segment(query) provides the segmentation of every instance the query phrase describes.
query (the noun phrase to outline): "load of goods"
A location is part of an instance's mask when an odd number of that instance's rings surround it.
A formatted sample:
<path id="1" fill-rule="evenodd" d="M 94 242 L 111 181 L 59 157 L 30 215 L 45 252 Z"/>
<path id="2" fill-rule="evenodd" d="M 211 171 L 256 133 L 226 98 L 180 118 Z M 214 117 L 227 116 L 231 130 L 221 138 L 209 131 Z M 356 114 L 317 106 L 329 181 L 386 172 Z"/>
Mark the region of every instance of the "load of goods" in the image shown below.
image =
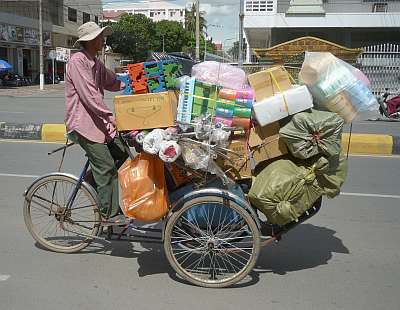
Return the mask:
<path id="1" fill-rule="evenodd" d="M 123 96 L 116 96 L 114 100 L 117 126 L 119 130 L 128 132 L 128 143 L 138 151 L 139 155 L 125 162 L 119 171 L 121 206 L 126 216 L 145 221 L 155 221 L 165 216 L 171 203 L 186 193 L 201 187 L 212 187 L 225 188 L 250 201 L 251 205 L 261 211 L 271 224 L 284 225 L 297 220 L 323 196 L 332 198 L 338 195 L 346 177 L 347 161 L 342 148 L 342 131 L 345 123 L 350 123 L 359 112 L 373 108 L 377 103 L 370 89 L 369 81 L 362 72 L 329 53 L 311 53 L 306 53 L 297 84 L 283 66 L 272 67 L 267 70 L 248 75 L 240 68 L 218 62 L 204 62 L 193 66 L 191 76 L 181 76 L 180 65 L 170 61 L 152 62 L 129 65 L 128 74 L 118 77 L 127 85 Z"/>

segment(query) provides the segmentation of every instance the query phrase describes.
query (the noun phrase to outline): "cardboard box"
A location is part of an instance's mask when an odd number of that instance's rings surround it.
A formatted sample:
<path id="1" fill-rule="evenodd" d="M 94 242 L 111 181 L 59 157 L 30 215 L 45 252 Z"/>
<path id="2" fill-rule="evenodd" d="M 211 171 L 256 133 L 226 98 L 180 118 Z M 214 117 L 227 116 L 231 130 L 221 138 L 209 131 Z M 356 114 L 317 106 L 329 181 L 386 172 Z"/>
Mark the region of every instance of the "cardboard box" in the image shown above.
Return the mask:
<path id="1" fill-rule="evenodd" d="M 274 123 L 267 126 L 261 127 L 257 126 L 257 127 L 251 129 L 249 139 L 249 146 L 252 153 L 253 159 L 258 163 L 284 155 L 288 153 L 288 149 L 283 141 L 279 136 L 279 130 L 280 128 L 278 123 Z"/>
<path id="2" fill-rule="evenodd" d="M 247 140 L 244 138 L 239 138 L 241 139 L 232 140 L 228 148 L 229 149 L 239 154 L 241 156 L 231 155 L 227 155 L 231 158 L 228 160 L 223 160 L 221 165 L 226 174 L 233 179 L 247 179 L 252 177 L 252 174 L 250 162 L 248 155 Z"/>
<path id="3" fill-rule="evenodd" d="M 177 95 L 172 91 L 167 92 L 144 94 L 125 96 L 116 96 L 114 100 L 116 120 L 118 130 L 122 131 L 129 130 L 137 130 L 157 128 L 163 128 L 173 126 L 175 122 L 177 110 Z"/>
<path id="4" fill-rule="evenodd" d="M 279 67 L 274 67 L 267 70 L 248 75 L 248 80 L 255 93 L 256 101 L 259 102 L 266 98 L 270 97 L 280 92 L 279 89 L 283 91 L 287 90 L 292 87 L 292 84 L 288 72 L 281 66 L 277 66 Z M 279 85 L 279 88 L 273 80 L 270 74 L 272 74 Z"/>

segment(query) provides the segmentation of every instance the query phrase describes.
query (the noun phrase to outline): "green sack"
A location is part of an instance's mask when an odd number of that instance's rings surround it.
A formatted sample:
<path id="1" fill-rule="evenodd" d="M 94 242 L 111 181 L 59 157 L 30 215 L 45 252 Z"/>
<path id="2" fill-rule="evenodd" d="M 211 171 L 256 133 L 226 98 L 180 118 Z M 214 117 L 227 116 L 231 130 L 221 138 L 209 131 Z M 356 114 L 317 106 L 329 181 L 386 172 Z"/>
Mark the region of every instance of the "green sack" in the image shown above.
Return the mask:
<path id="1" fill-rule="evenodd" d="M 342 118 L 335 113 L 325 111 L 311 110 L 311 112 L 302 112 L 294 115 L 290 122 L 280 129 L 280 136 L 286 144 L 291 154 L 296 157 L 302 159 L 306 159 L 321 154 L 328 157 L 340 154 L 341 150 L 341 139 L 344 122 Z"/>
<path id="2" fill-rule="evenodd" d="M 326 195 L 332 198 L 339 194 L 340 188 L 345 181 L 347 170 L 347 163 L 346 159 L 336 156 L 328 160 L 322 157 L 296 163 L 288 159 L 282 159 L 274 162 L 265 168 L 256 178 L 248 195 L 252 205 L 265 214 L 269 222 L 273 224 L 284 225 L 290 222 L 295 221 L 317 201 L 322 195 Z"/>

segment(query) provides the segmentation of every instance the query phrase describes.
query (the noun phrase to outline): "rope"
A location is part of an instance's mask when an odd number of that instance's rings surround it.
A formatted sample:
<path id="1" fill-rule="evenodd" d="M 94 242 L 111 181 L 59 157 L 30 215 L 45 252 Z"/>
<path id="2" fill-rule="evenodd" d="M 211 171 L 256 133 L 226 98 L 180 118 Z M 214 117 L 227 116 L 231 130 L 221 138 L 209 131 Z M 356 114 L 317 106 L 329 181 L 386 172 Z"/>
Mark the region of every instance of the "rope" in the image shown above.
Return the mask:
<path id="1" fill-rule="evenodd" d="M 269 72 L 268 72 L 272 80 L 277 87 L 280 93 L 281 93 L 284 100 L 285 108 L 285 110 L 288 114 L 289 112 L 289 108 L 288 103 L 284 94 L 280 86 L 275 77 L 270 70 Z"/>
<path id="2" fill-rule="evenodd" d="M 346 158 L 348 159 L 349 156 L 350 146 L 352 134 L 352 129 L 353 123 L 351 123 L 350 126 L 350 130 L 348 143 L 347 154 Z"/>

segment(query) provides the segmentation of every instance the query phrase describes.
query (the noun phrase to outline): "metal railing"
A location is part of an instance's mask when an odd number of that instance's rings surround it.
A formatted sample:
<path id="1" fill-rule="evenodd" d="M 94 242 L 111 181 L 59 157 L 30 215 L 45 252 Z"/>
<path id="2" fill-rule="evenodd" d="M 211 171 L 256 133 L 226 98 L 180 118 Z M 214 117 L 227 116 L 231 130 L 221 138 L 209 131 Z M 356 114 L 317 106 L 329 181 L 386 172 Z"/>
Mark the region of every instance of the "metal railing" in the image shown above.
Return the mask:
<path id="1" fill-rule="evenodd" d="M 393 44 L 384 44 L 380 45 L 370 46 L 363 48 L 363 52 L 357 60 L 357 66 L 364 72 L 371 82 L 372 90 L 375 93 L 379 93 L 383 92 L 387 89 L 391 92 L 398 92 L 400 89 L 400 46 Z"/>

